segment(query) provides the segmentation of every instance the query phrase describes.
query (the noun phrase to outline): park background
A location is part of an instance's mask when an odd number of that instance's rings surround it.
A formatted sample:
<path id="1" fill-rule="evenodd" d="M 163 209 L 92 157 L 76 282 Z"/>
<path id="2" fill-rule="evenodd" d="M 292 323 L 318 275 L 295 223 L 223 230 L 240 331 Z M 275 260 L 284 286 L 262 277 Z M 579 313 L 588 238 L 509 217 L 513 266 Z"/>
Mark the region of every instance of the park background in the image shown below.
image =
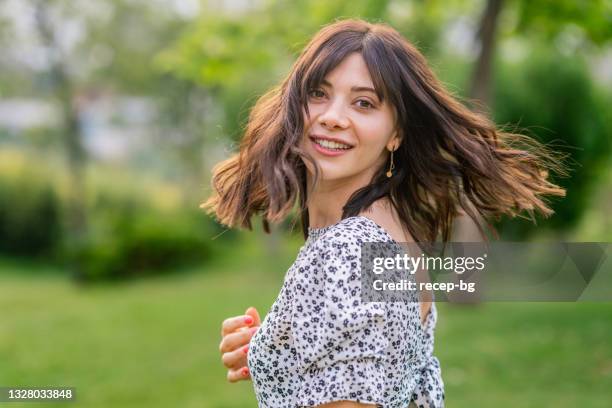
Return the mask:
<path id="1" fill-rule="evenodd" d="M 550 200 L 556 215 L 546 220 L 503 219 L 496 224 L 503 240 L 611 241 L 612 163 L 612 5 L 608 0 L 443 0 L 257 1 L 141 0 L 5 0 L 0 3 L 0 386 L 75 386 L 79 407 L 256 407 L 251 382 L 227 384 L 218 349 L 221 321 L 255 305 L 264 316 L 278 293 L 285 272 L 301 244 L 301 234 L 289 219 L 266 236 L 256 219 L 253 232 L 227 230 L 197 208 L 210 192 L 210 169 L 235 150 L 250 108 L 260 94 L 283 78 L 305 43 L 322 26 L 338 18 L 355 17 L 391 24 L 421 49 L 440 78 L 459 97 L 486 106 L 497 124 L 520 129 L 568 156 L 571 177 L 554 179 L 569 191 L 566 198 Z M 440 304 L 435 351 L 442 365 L 449 407 L 575 407 L 609 407 L 612 403 L 612 303 L 567 303 L 490 303 L 467 306 Z"/>

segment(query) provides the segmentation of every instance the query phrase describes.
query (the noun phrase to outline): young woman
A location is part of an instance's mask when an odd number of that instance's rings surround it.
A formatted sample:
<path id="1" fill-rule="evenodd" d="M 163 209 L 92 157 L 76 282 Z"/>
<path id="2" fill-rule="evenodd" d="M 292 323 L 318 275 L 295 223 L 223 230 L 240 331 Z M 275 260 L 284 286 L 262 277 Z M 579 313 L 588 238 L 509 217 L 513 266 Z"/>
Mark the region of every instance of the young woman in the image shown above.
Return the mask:
<path id="1" fill-rule="evenodd" d="M 442 407 L 445 401 L 439 362 L 433 354 L 433 333 L 437 317 L 435 303 L 364 302 L 361 298 L 360 271 L 360 245 L 365 242 L 422 242 L 449 241 L 457 216 L 473 219 L 484 236 L 479 220 L 536 211 L 549 215 L 553 212 L 543 200 L 543 195 L 564 195 L 564 190 L 547 181 L 548 169 L 556 170 L 551 153 L 525 136 L 503 133 L 484 117 L 470 111 L 445 91 L 416 49 L 390 26 L 346 19 L 322 28 L 307 45 L 282 84 L 262 97 L 255 105 L 238 153 L 214 168 L 214 195 L 204 204 L 224 225 L 251 228 L 251 217 L 262 214 L 265 231 L 269 232 L 269 223 L 283 220 L 298 202 L 305 242 L 287 273 L 280 293 L 261 325 L 257 311 L 250 307 L 245 314 L 224 320 L 220 347 L 229 382 L 252 378 L 259 407 L 365 407 L 406 408 L 410 403 L 422 407 Z"/>

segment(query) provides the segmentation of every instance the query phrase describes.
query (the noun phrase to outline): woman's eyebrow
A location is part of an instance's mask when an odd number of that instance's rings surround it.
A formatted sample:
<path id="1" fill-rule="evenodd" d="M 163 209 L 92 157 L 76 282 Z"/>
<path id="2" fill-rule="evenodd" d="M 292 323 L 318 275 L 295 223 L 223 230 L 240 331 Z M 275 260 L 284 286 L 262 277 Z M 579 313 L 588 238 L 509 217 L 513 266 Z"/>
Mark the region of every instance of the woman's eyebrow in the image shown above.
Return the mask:
<path id="1" fill-rule="evenodd" d="M 376 91 L 376 90 L 371 87 L 365 86 L 355 86 L 351 87 L 351 92 L 370 92 L 376 95 L 378 95 Z M 333 86 L 326 80 L 322 80 L 321 83 L 322 85 L 333 88 Z"/>

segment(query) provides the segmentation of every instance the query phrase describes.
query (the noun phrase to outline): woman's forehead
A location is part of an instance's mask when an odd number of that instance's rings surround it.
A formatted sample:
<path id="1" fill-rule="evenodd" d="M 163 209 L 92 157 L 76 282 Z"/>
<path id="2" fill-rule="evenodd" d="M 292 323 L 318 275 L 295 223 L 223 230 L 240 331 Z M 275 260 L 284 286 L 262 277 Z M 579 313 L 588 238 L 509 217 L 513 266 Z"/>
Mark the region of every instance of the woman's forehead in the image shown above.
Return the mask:
<path id="1" fill-rule="evenodd" d="M 347 56 L 334 67 L 328 67 L 327 72 L 319 72 L 318 75 L 312 75 L 310 79 L 311 86 L 324 86 L 332 88 L 342 88 L 352 92 L 370 92 L 376 95 L 379 99 L 384 100 L 383 96 L 385 93 L 384 84 L 377 84 L 373 78 L 366 62 L 361 53 L 352 53 Z"/>

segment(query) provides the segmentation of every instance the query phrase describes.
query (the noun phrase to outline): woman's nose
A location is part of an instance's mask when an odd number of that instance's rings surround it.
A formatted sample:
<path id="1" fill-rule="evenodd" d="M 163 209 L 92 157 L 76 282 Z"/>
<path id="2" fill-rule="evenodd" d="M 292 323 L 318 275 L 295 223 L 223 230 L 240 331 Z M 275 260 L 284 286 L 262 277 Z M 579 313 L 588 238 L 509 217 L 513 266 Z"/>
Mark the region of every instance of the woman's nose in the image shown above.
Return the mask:
<path id="1" fill-rule="evenodd" d="M 341 101 L 337 100 L 334 102 L 330 102 L 327 107 L 320 115 L 318 120 L 320 125 L 325 127 L 329 129 L 338 128 L 346 128 L 349 123 L 348 119 L 346 115 L 345 108 Z"/>

